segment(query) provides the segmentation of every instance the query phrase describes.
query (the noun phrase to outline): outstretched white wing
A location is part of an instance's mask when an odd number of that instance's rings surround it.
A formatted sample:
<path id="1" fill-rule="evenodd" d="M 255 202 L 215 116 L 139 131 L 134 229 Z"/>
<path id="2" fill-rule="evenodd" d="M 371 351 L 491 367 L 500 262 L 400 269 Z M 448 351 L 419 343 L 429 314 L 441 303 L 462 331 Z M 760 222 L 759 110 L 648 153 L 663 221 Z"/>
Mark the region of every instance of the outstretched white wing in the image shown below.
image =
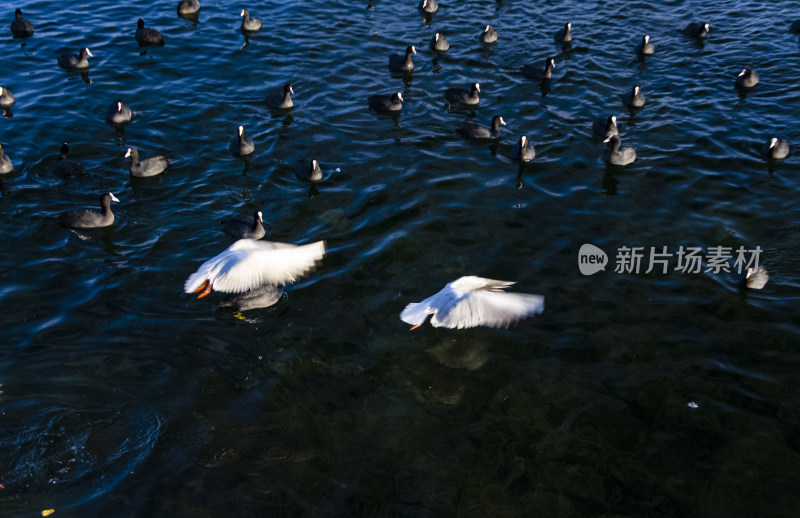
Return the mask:
<path id="1" fill-rule="evenodd" d="M 435 312 L 430 323 L 435 327 L 460 328 L 467 328 L 481 325 L 491 327 L 507 327 L 511 324 L 523 318 L 541 313 L 544 309 L 544 297 L 539 295 L 514 293 L 494 292 L 481 290 L 466 294 L 448 308 L 443 308 Z"/>
<path id="2" fill-rule="evenodd" d="M 268 284 L 281 285 L 292 282 L 313 268 L 325 253 L 325 242 L 321 241 L 302 246 L 280 243 L 244 239 L 236 242 L 220 254 L 202 264 L 198 270 L 187 279 L 184 288 L 187 293 L 196 292 L 208 279 L 213 290 L 231 293 L 242 293 Z"/>
<path id="3" fill-rule="evenodd" d="M 492 327 L 506 327 L 522 318 L 541 313 L 544 308 L 544 297 L 539 295 L 514 293 L 507 293 L 502 290 L 515 283 L 472 276 L 464 276 L 446 285 L 441 291 L 419 303 L 408 304 L 400 316 L 403 321 L 415 326 L 423 324 L 428 314 L 432 314 L 431 323 L 434 327 L 467 328 L 481 325 Z"/>

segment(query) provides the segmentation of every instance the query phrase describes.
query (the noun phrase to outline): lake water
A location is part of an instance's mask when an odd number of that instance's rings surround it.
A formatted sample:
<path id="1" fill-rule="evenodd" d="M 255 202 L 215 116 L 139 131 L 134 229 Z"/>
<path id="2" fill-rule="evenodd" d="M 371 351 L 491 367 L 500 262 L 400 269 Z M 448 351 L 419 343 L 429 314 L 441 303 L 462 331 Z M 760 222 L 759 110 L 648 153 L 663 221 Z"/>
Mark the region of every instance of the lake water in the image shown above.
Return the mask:
<path id="1" fill-rule="evenodd" d="M 800 16 L 800 2 L 602 1 L 442 0 L 439 12 L 424 20 L 414 0 L 260 2 L 248 5 L 203 0 L 198 22 L 176 17 L 175 2 L 46 2 L 3 5 L 0 84 L 15 93 L 16 103 L 0 120 L 0 142 L 17 170 L 0 181 L 0 417 L 0 515 L 19 518 L 55 508 L 56 516 L 542 516 L 561 517 L 796 516 L 800 505 L 800 267 L 800 124 L 800 44 L 788 25 Z M 203 262 L 231 244 L 217 221 L 248 216 L 260 207 L 272 240 L 294 243 L 327 240 L 328 254 L 318 269 L 287 288 L 287 297 L 269 308 L 238 313 L 220 306 L 220 293 L 199 300 L 183 293 L 183 281 Z M 546 312 L 505 329 L 450 330 L 426 325 L 410 333 L 398 313 L 464 274 L 518 281 L 512 290 L 545 295 Z M 740 291 L 734 273 L 678 272 L 674 256 L 667 272 L 614 272 L 617 249 L 637 246 L 677 251 L 679 247 L 760 249 L 771 279 L 763 291 Z M 114 192 L 116 225 L 104 231 L 71 232 L 56 223 L 59 212 L 96 206 L 100 192 Z M 604 144 L 591 133 L 591 120 L 616 114 L 623 144 L 637 147 L 638 161 L 622 169 L 603 165 Z M 146 181 L 130 179 L 125 150 L 176 159 L 165 175 Z M 493 115 L 503 115 L 502 137 L 494 143 L 465 142 L 454 130 L 467 119 L 487 126 Z M 65 140 L 90 175 L 64 181 L 51 171 Z M 610 255 L 606 270 L 586 277 L 578 269 L 578 250 L 589 242 Z M 400 116 L 377 115 L 366 106 L 369 94 L 398 92 L 406 99 Z M 481 104 L 474 109 L 447 106 L 443 91 L 480 82 Z M 58 68 L 57 56 L 87 46 L 94 55 L 87 76 Z M 135 120 L 120 133 L 104 122 L 105 109 L 119 97 L 131 105 Z M 758 152 L 772 135 L 785 137 L 796 150 L 787 160 L 770 164 Z M 248 161 L 230 156 L 227 141 L 241 123 L 257 145 Z M 418 50 L 412 75 L 390 74 L 387 57 L 413 43 Z M 140 49 L 133 37 L 138 17 L 164 34 L 165 47 Z M 312 186 L 294 177 L 294 162 L 318 157 L 326 177 Z M 273 113 L 263 101 L 291 81 L 296 105 L 291 113 Z M 548 85 L 525 78 L 519 69 L 554 56 L 557 69 Z M 536 145 L 537 159 L 523 167 L 508 158 L 511 147 L 523 133 Z M 13 39 L 7 28 L 18 6 L 37 31 L 30 39 Z M 751 91 L 736 91 L 733 81 L 745 65 L 756 69 L 762 81 Z M 239 29 L 241 8 L 264 20 L 264 29 L 245 40 Z M 648 99 L 635 113 L 623 107 L 620 97 L 638 83 Z M 679 32 L 691 21 L 708 21 L 713 29 L 702 43 Z M 451 39 L 451 51 L 435 56 L 427 44 L 437 29 Z M 569 20 L 574 26 L 571 46 L 554 44 L 553 33 Z M 483 47 L 477 39 L 486 23 L 499 30 L 499 42 Z M 634 50 L 647 33 L 657 52 L 643 61 Z"/>

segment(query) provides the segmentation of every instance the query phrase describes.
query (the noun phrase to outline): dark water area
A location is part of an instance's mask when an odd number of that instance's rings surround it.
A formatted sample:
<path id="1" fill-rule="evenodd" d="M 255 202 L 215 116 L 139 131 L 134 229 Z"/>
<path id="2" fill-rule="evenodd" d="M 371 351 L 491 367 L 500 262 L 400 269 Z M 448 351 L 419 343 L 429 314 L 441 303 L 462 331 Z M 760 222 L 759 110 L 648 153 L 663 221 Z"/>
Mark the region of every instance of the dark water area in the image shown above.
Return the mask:
<path id="1" fill-rule="evenodd" d="M 0 85 L 13 91 L 17 103 L 0 118 L 0 141 L 16 170 L 0 179 L 0 485 L 0 516 L 21 518 L 54 508 L 57 516 L 531 516 L 573 517 L 798 516 L 800 478 L 800 208 L 800 43 L 788 26 L 800 16 L 800 2 L 441 1 L 439 13 L 423 19 L 416 2 L 299 1 L 240 4 L 202 0 L 197 22 L 176 17 L 176 2 L 97 2 L 86 4 L 46 1 L 2 6 Z M 329 252 L 318 269 L 285 289 L 288 295 L 274 306 L 242 313 L 221 306 L 218 292 L 199 300 L 182 292 L 185 278 L 231 243 L 217 222 L 230 217 L 248 218 L 257 207 L 263 211 L 269 239 L 294 244 L 326 239 Z M 503 329 L 450 330 L 427 325 L 411 332 L 398 313 L 464 274 L 516 281 L 515 291 L 545 295 L 545 313 Z M 671 272 L 614 273 L 615 251 L 623 246 L 680 247 L 760 247 L 771 280 L 762 291 L 740 291 L 733 273 Z M 58 213 L 96 205 L 100 192 L 117 195 L 113 228 L 75 232 L 58 226 Z M 637 162 L 624 168 L 604 166 L 602 139 L 592 136 L 592 119 L 617 115 L 623 145 L 637 147 Z M 131 179 L 124 153 L 132 145 L 145 157 L 163 154 L 175 160 L 163 177 Z M 508 122 L 496 143 L 466 142 L 454 130 L 465 120 L 487 125 L 494 114 Z M 610 254 L 607 270 L 585 277 L 578 269 L 578 249 L 589 242 Z M 87 178 L 63 180 L 52 173 L 62 141 L 89 171 Z M 447 106 L 443 91 L 480 82 L 481 104 L 473 109 Z M 95 54 L 87 75 L 59 69 L 56 57 L 85 46 Z M 399 91 L 406 101 L 399 116 L 370 112 L 367 96 Z M 120 132 L 103 122 L 107 107 L 119 97 L 132 106 L 134 121 Z M 241 123 L 255 140 L 256 151 L 247 161 L 230 155 L 227 142 Z M 761 144 L 779 135 L 796 148 L 786 161 L 769 163 L 760 156 Z M 294 164 L 299 158 L 318 158 L 326 177 L 313 186 L 295 178 Z M 165 35 L 165 47 L 140 49 L 134 37 L 138 17 Z M 413 43 L 418 49 L 411 75 L 390 73 L 387 58 Z M 554 56 L 557 69 L 548 85 L 526 78 L 519 69 Z M 263 101 L 291 81 L 296 105 L 291 112 L 272 112 Z M 512 146 L 524 133 L 537 148 L 535 161 L 521 166 L 508 158 Z M 37 31 L 25 40 L 13 39 L 8 28 L 18 6 Z M 265 22 L 263 30 L 245 39 L 239 30 L 243 6 Z M 756 68 L 762 81 L 750 91 L 736 91 L 733 81 L 745 66 Z M 648 98 L 643 109 L 627 110 L 620 98 L 637 84 Z M 708 21 L 713 28 L 705 42 L 679 32 L 691 21 Z M 437 29 L 451 40 L 450 52 L 436 56 L 427 44 Z M 553 43 L 553 34 L 570 20 L 575 40 L 568 46 Z M 477 39 L 487 23 L 499 30 L 499 42 L 483 47 Z M 648 33 L 657 52 L 642 60 L 634 49 Z"/>

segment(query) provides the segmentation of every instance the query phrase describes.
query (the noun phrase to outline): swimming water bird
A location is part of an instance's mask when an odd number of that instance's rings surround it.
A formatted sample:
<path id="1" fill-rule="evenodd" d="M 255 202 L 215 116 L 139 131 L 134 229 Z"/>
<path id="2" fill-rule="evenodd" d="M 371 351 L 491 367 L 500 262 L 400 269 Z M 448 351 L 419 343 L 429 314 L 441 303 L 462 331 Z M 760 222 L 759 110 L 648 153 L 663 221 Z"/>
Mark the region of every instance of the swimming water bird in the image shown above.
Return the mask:
<path id="1" fill-rule="evenodd" d="M 241 25 L 241 30 L 244 32 L 250 32 L 259 31 L 262 27 L 262 23 L 261 19 L 257 18 L 250 18 L 249 12 L 247 9 L 243 9 L 240 14 L 243 18 Z"/>
<path id="2" fill-rule="evenodd" d="M 178 3 L 177 10 L 178 15 L 193 15 L 199 11 L 200 7 L 198 0 L 182 0 Z"/>
<path id="3" fill-rule="evenodd" d="M 83 176 L 87 174 L 86 170 L 81 162 L 74 160 L 68 158 L 69 148 L 67 143 L 63 143 L 60 149 L 60 156 L 54 166 L 54 173 L 63 178 L 67 178 L 71 176 Z"/>
<path id="4" fill-rule="evenodd" d="M 0 174 L 6 174 L 12 172 L 14 168 L 12 163 L 10 159 L 7 154 L 6 155 L 3 149 L 1 144 L 0 147 Z"/>
<path id="5" fill-rule="evenodd" d="M 554 40 L 558 43 L 568 43 L 572 41 L 571 26 L 571 22 L 566 22 L 564 27 L 556 32 L 554 36 Z"/>
<path id="6" fill-rule="evenodd" d="M 0 87 L 0 108 L 4 109 L 10 107 L 15 104 L 15 97 L 11 91 L 4 87 Z"/>
<path id="7" fill-rule="evenodd" d="M 400 315 L 401 320 L 413 326 L 412 330 L 422 325 L 429 315 L 433 315 L 430 320 L 431 326 L 460 329 L 479 326 L 496 327 L 506 327 L 519 319 L 542 313 L 544 309 L 544 297 L 540 295 L 520 293 L 508 293 L 503 290 L 516 283 L 471 276 L 464 276 L 448 284 L 436 294 L 418 303 L 409 303 Z"/>
<path id="8" fill-rule="evenodd" d="M 253 239 L 257 240 L 263 238 L 266 233 L 263 225 L 262 212 L 256 209 L 253 216 L 253 221 L 249 222 L 238 219 L 226 219 L 219 221 L 223 228 L 224 232 L 236 239 Z"/>
<path id="9" fill-rule="evenodd" d="M 650 38 L 650 35 L 644 35 L 641 43 L 637 50 L 639 54 L 644 55 L 650 55 L 654 53 L 655 49 L 653 44 L 649 42 Z"/>
<path id="10" fill-rule="evenodd" d="M 23 18 L 21 10 L 17 8 L 15 11 L 15 19 L 10 26 L 12 34 L 16 38 L 22 38 L 31 36 L 34 32 L 31 22 Z"/>
<path id="11" fill-rule="evenodd" d="M 519 140 L 512 148 L 510 155 L 511 159 L 526 162 L 533 160 L 536 154 L 534 145 L 529 140 L 527 136 L 523 135 Z"/>
<path id="12" fill-rule="evenodd" d="M 432 50 L 443 52 L 449 50 L 450 46 L 449 40 L 445 36 L 438 32 L 436 32 L 429 45 Z"/>
<path id="13" fill-rule="evenodd" d="M 645 103 L 646 99 L 639 86 L 634 86 L 630 93 L 624 94 L 622 98 L 625 105 L 629 107 L 637 108 L 642 107 Z"/>
<path id="14" fill-rule="evenodd" d="M 252 139 L 245 135 L 245 131 L 243 126 L 238 126 L 237 132 L 230 140 L 229 145 L 229 149 L 232 154 L 236 156 L 244 156 L 252 154 L 254 151 L 254 144 Z"/>
<path id="15" fill-rule="evenodd" d="M 145 27 L 143 19 L 139 18 L 137 25 L 137 29 L 135 33 L 135 38 L 140 46 L 159 46 L 164 45 L 164 39 L 161 33 L 154 29 Z"/>
<path id="16" fill-rule="evenodd" d="M 762 154 L 765 158 L 772 159 L 779 159 L 777 160 L 785 159 L 789 154 L 790 148 L 787 140 L 779 137 L 773 137 L 762 145 Z"/>
<path id="17" fill-rule="evenodd" d="M 291 83 L 286 83 L 283 88 L 283 95 L 278 95 L 268 96 L 266 99 L 266 104 L 273 109 L 288 109 L 294 106 L 291 96 L 294 92 Z"/>
<path id="18" fill-rule="evenodd" d="M 273 305 L 281 299 L 284 294 L 283 286 L 270 285 L 266 285 L 246 292 L 241 294 L 233 294 L 226 297 L 220 302 L 220 307 L 230 307 L 240 312 L 256 309 L 266 308 Z"/>
<path id="19" fill-rule="evenodd" d="M 384 95 L 378 94 L 370 96 L 368 99 L 369 107 L 376 111 L 400 111 L 403 106 L 403 98 L 401 92 L 396 92 L 398 93 Z"/>
<path id="20" fill-rule="evenodd" d="M 605 138 L 614 135 L 618 135 L 618 130 L 615 116 L 610 116 L 607 118 L 598 118 L 593 121 L 593 132 L 597 135 Z"/>
<path id="21" fill-rule="evenodd" d="M 628 147 L 620 148 L 621 142 L 617 135 L 610 136 L 604 142 L 610 143 L 611 147 L 604 152 L 603 159 L 607 165 L 615 165 L 620 166 L 627 165 L 634 162 L 636 159 L 636 152 L 634 147 Z"/>
<path id="22" fill-rule="evenodd" d="M 437 0 L 421 0 L 418 7 L 424 13 L 433 13 L 437 11 L 439 7 Z"/>
<path id="23" fill-rule="evenodd" d="M 745 273 L 739 278 L 739 287 L 743 289 L 748 289 L 759 290 L 764 288 L 768 281 L 769 277 L 768 273 L 765 267 L 760 264 L 756 269 L 749 267 L 747 268 Z"/>
<path id="24" fill-rule="evenodd" d="M 759 81 L 759 77 L 756 71 L 749 68 L 744 68 L 738 75 L 735 82 L 735 86 L 741 88 L 750 88 L 755 86 Z"/>
<path id="25" fill-rule="evenodd" d="M 412 71 L 414 67 L 412 60 L 412 55 L 416 54 L 415 46 L 408 46 L 404 55 L 398 54 L 391 54 L 389 60 L 389 69 L 396 71 L 406 71 L 404 72 Z"/>
<path id="26" fill-rule="evenodd" d="M 126 158 L 130 157 L 130 162 L 129 171 L 131 176 L 141 178 L 156 176 L 164 172 L 168 167 L 170 160 L 163 156 L 155 156 L 140 161 L 138 151 L 135 147 L 129 147 L 124 157 Z"/>
<path id="27" fill-rule="evenodd" d="M 490 25 L 486 25 L 486 26 L 480 37 L 480 41 L 485 44 L 497 42 L 498 38 L 498 34 L 496 30 Z"/>
<path id="28" fill-rule="evenodd" d="M 461 88 L 449 88 L 445 90 L 445 96 L 448 101 L 453 104 L 462 104 L 473 105 L 479 103 L 479 97 L 480 87 L 479 83 L 472 83 L 470 90 L 468 90 Z"/>
<path id="29" fill-rule="evenodd" d="M 80 70 L 87 69 L 89 65 L 88 57 L 94 57 L 88 48 L 82 48 L 77 56 L 72 54 L 65 54 L 58 57 L 58 65 L 63 68 L 70 70 Z"/>
<path id="30" fill-rule="evenodd" d="M 81 229 L 99 228 L 108 227 L 114 223 L 115 217 L 110 207 L 111 201 L 120 202 L 112 193 L 108 192 L 101 195 L 100 200 L 100 211 L 91 209 L 71 211 L 66 212 L 59 215 L 59 222 L 65 227 Z"/>
<path id="31" fill-rule="evenodd" d="M 106 122 L 115 125 L 125 124 L 130 122 L 132 116 L 130 107 L 121 100 L 116 100 L 108 109 L 106 115 Z"/>
<path id="32" fill-rule="evenodd" d="M 491 123 L 491 128 L 487 128 L 483 126 L 475 124 L 466 124 L 458 128 L 457 132 L 465 138 L 475 140 L 494 139 L 499 138 L 500 134 L 499 127 L 500 124 L 507 125 L 501 116 L 493 116 Z"/>
<path id="33" fill-rule="evenodd" d="M 800 20 L 797 20 L 792 23 L 790 27 L 790 32 L 797 34 L 800 34 Z"/>
<path id="34" fill-rule="evenodd" d="M 305 181 L 317 182 L 323 179 L 323 174 L 320 168 L 318 160 L 314 159 L 309 160 L 307 159 L 299 159 L 295 165 L 295 173 L 298 178 Z"/>
<path id="35" fill-rule="evenodd" d="M 705 38 L 710 30 L 711 28 L 708 23 L 692 22 L 687 25 L 687 26 L 683 31 L 685 35 L 695 38 Z"/>
<path id="36" fill-rule="evenodd" d="M 526 77 L 533 79 L 550 79 L 552 76 L 552 71 L 555 67 L 554 58 L 550 57 L 545 60 L 544 66 L 540 66 L 532 64 L 523 65 L 522 72 Z"/>
<path id="37" fill-rule="evenodd" d="M 188 278 L 184 285 L 185 293 L 199 293 L 198 298 L 206 297 L 212 290 L 227 293 L 244 293 L 268 285 L 282 286 L 309 272 L 325 254 L 325 242 L 321 241 L 301 246 L 289 244 L 248 239 L 242 239 L 235 242 L 220 254 L 202 264 L 195 273 Z"/>

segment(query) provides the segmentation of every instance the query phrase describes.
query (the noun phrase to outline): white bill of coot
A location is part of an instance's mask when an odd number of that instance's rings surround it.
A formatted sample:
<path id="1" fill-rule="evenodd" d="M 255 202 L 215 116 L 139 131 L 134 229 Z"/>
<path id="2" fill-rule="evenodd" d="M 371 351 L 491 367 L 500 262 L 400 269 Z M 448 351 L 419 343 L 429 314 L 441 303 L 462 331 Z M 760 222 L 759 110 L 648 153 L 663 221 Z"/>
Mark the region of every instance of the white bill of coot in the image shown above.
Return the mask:
<path id="1" fill-rule="evenodd" d="M 130 107 L 126 103 L 121 100 L 117 100 L 107 109 L 106 116 L 106 122 L 113 125 L 121 125 L 131 122 L 132 114 Z"/>
<path id="2" fill-rule="evenodd" d="M 496 139 L 500 137 L 500 133 L 499 124 L 506 125 L 504 119 L 500 116 L 494 116 L 491 121 L 491 127 L 489 128 L 475 124 L 466 124 L 459 127 L 456 131 L 466 139 L 477 140 Z"/>
<path id="3" fill-rule="evenodd" d="M 527 136 L 523 135 L 519 140 L 512 148 L 510 155 L 512 160 L 527 162 L 533 160 L 536 154 L 534 145 L 529 140 Z"/>
<path id="4" fill-rule="evenodd" d="M 705 22 L 691 22 L 683 30 L 684 34 L 690 37 L 695 38 L 703 38 L 707 37 L 708 33 L 711 29 L 710 25 Z"/>
<path id="5" fill-rule="evenodd" d="M 759 77 L 756 71 L 750 68 L 744 68 L 737 76 L 735 82 L 735 86 L 741 88 L 751 88 L 755 86 L 759 81 Z"/>
<path id="6" fill-rule="evenodd" d="M 262 212 L 259 210 L 255 210 L 252 222 L 245 221 L 240 219 L 226 219 L 219 221 L 223 228 L 224 232 L 236 239 L 262 239 L 266 234 L 263 224 Z"/>
<path id="7" fill-rule="evenodd" d="M 424 13 L 429 13 L 427 14 L 433 13 L 437 11 L 439 7 L 437 0 L 421 0 L 418 7 Z"/>
<path id="8" fill-rule="evenodd" d="M 743 275 L 739 278 L 739 287 L 743 289 L 759 290 L 764 288 L 769 279 L 769 275 L 766 269 L 763 265 L 760 265 L 756 268 L 748 267 Z"/>
<path id="9" fill-rule="evenodd" d="M 603 160 L 608 165 L 623 166 L 632 163 L 636 160 L 636 152 L 634 147 L 627 147 L 621 148 L 621 141 L 617 135 L 614 135 L 608 138 L 603 142 L 610 143 L 611 147 L 604 152 Z"/>
<path id="10" fill-rule="evenodd" d="M 789 154 L 790 148 L 787 140 L 779 137 L 773 137 L 762 145 L 762 154 L 765 158 L 781 160 L 786 158 Z"/>
<path id="11" fill-rule="evenodd" d="M 295 165 L 295 173 L 298 178 L 305 181 L 317 182 L 323 179 L 323 175 L 318 160 L 314 159 L 299 159 Z"/>
<path id="12" fill-rule="evenodd" d="M 405 54 L 392 54 L 389 58 L 389 68 L 394 71 L 403 72 L 413 71 L 414 65 L 412 61 L 412 56 L 417 53 L 415 48 L 413 45 L 407 47 Z"/>
<path id="13" fill-rule="evenodd" d="M 266 98 L 266 105 L 274 109 L 288 109 L 293 107 L 294 105 L 293 101 L 291 97 L 294 93 L 292 85 L 289 83 L 284 84 L 282 95 L 271 95 Z"/>
<path id="14" fill-rule="evenodd" d="M 496 42 L 498 39 L 498 32 L 490 25 L 486 25 L 485 28 L 480 37 L 480 42 L 487 44 Z"/>
<path id="15" fill-rule="evenodd" d="M 639 86 L 634 86 L 631 91 L 627 93 L 622 96 L 623 103 L 627 106 L 633 108 L 639 108 L 644 106 L 646 99 Z"/>
<path id="16" fill-rule="evenodd" d="M 655 50 L 654 45 L 650 41 L 650 35 L 644 35 L 641 43 L 637 49 L 638 53 L 642 55 L 649 55 L 653 54 Z"/>
<path id="17" fill-rule="evenodd" d="M 369 97 L 368 102 L 370 108 L 376 111 L 400 111 L 403 106 L 403 100 L 402 93 L 398 92 L 391 94 L 376 94 Z"/>
<path id="18" fill-rule="evenodd" d="M 131 176 L 141 178 L 156 176 L 163 173 L 168 167 L 170 160 L 163 156 L 156 156 L 144 159 L 140 161 L 138 151 L 135 147 L 129 147 L 124 157 L 130 159 L 129 171 Z"/>
<path id="19" fill-rule="evenodd" d="M 469 90 L 455 87 L 446 89 L 445 94 L 446 99 L 451 103 L 456 104 L 462 104 L 473 105 L 479 103 L 480 83 L 473 83 Z"/>
<path id="20" fill-rule="evenodd" d="M 568 43 L 572 41 L 571 22 L 566 22 L 563 28 L 557 31 L 554 35 L 554 40 L 558 43 Z"/>
<path id="21" fill-rule="evenodd" d="M 58 65 L 63 68 L 70 70 L 86 70 L 89 66 L 88 57 L 94 57 L 88 48 L 81 48 L 78 55 L 66 54 L 59 56 L 58 61 Z"/>
<path id="22" fill-rule="evenodd" d="M 555 69 L 555 65 L 554 58 L 551 57 L 546 59 L 543 66 L 532 64 L 523 65 L 522 72 L 527 78 L 542 80 L 551 79 L 552 75 L 552 70 Z"/>
<path id="23" fill-rule="evenodd" d="M 252 154 L 254 151 L 254 144 L 252 139 L 246 135 L 245 130 L 243 126 L 238 126 L 237 133 L 230 139 L 229 146 L 230 152 L 235 156 L 246 156 Z"/>
<path id="24" fill-rule="evenodd" d="M 70 211 L 60 214 L 59 221 L 65 227 L 80 229 L 103 228 L 111 225 L 115 222 L 115 217 L 110 207 L 111 201 L 120 202 L 112 193 L 108 192 L 101 195 L 100 200 L 100 210 L 87 209 L 83 210 Z"/>
<path id="25" fill-rule="evenodd" d="M 0 87 L 0 108 L 5 109 L 10 107 L 15 104 L 15 98 L 12 92 L 5 87 Z"/>
<path id="26" fill-rule="evenodd" d="M 244 32 L 252 32 L 259 31 L 262 27 L 262 23 L 261 19 L 257 18 L 251 18 L 248 9 L 243 9 L 240 14 L 243 19 L 241 25 L 241 30 Z"/>
<path id="27" fill-rule="evenodd" d="M 429 47 L 433 50 L 441 52 L 449 51 L 450 45 L 449 40 L 443 35 L 437 31 L 431 40 Z"/>
<path id="28" fill-rule="evenodd" d="M 618 135 L 618 129 L 616 121 L 616 116 L 613 115 L 606 118 L 598 118 L 593 121 L 593 132 L 597 135 L 606 138 L 614 135 Z"/>

